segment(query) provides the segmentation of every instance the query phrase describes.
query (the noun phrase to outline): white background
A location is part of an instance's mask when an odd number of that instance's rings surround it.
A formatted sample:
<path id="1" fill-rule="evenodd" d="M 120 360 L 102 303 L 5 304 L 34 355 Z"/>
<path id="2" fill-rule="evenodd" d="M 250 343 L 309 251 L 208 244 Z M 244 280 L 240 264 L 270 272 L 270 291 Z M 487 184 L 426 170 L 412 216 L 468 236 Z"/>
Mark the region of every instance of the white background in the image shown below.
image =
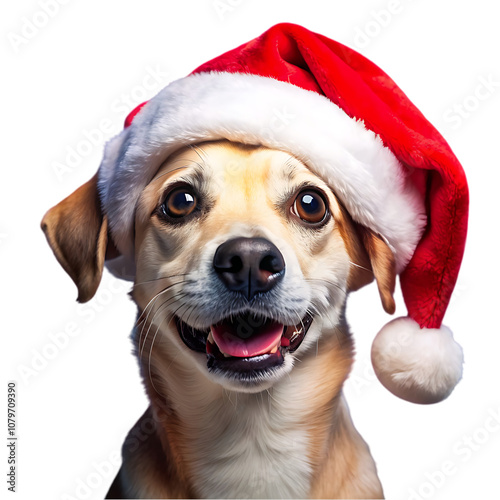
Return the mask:
<path id="1" fill-rule="evenodd" d="M 182 77 L 207 60 L 253 38 L 277 22 L 292 21 L 357 49 L 384 69 L 443 134 L 467 171 L 471 193 L 470 229 L 467 249 L 455 294 L 445 319 L 464 349 L 466 360 L 464 379 L 446 402 L 431 406 L 417 406 L 394 398 L 373 377 L 368 352 L 375 333 L 389 318 L 382 312 L 374 285 L 351 297 L 348 311 L 358 348 L 356 367 L 345 390 L 355 424 L 372 449 L 388 499 L 467 499 L 498 495 L 498 476 L 500 469 L 500 422 L 494 423 L 493 414 L 500 420 L 498 213 L 500 79 L 498 15 L 491 0 L 468 2 L 419 0 L 341 1 L 239 0 L 108 2 L 94 0 L 47 3 L 50 16 L 43 14 L 42 1 L 10 2 L 1 15 L 1 118 L 2 138 L 0 248 L 4 386 L 2 391 L 6 400 L 6 380 L 18 381 L 18 499 L 103 498 L 118 466 L 111 465 L 128 431 L 147 405 L 128 337 L 136 312 L 126 293 L 130 285 L 105 276 L 96 298 L 87 305 L 76 305 L 76 289 L 52 255 L 38 226 L 45 211 L 90 178 L 98 168 L 104 141 L 119 131 L 129 108 L 155 94 L 172 79 Z M 70 149 L 84 151 L 63 173 L 55 167 L 67 164 Z M 406 308 L 398 295 L 398 315 L 404 315 Z M 6 464 L 7 447 L 0 458 Z M 145 77 L 153 71 L 157 80 Z M 86 148 L 89 136 L 95 143 Z"/>

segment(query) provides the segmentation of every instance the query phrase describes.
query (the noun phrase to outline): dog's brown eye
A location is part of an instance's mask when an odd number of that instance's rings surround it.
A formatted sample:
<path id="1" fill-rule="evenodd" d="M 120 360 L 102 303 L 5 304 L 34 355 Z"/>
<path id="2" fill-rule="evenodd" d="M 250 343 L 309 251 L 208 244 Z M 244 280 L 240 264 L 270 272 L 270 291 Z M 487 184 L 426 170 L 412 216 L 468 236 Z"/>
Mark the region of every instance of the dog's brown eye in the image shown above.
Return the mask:
<path id="1" fill-rule="evenodd" d="M 186 187 L 182 187 L 173 190 L 166 198 L 162 206 L 162 209 L 167 216 L 174 218 L 179 218 L 184 217 L 192 213 L 196 209 L 197 203 L 195 195 Z"/>
<path id="2" fill-rule="evenodd" d="M 327 213 L 327 205 L 322 195 L 316 191 L 308 189 L 300 192 L 296 198 L 291 211 L 302 220 L 309 223 L 314 224 L 323 221 Z"/>

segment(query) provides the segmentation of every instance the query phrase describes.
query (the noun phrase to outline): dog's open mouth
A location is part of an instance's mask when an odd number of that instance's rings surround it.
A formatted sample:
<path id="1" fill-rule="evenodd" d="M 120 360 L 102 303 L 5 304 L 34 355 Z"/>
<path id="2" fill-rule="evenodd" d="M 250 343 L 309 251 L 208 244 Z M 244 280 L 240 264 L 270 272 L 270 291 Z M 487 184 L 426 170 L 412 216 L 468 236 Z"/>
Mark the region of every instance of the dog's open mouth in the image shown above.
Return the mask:
<path id="1" fill-rule="evenodd" d="M 252 314 L 241 314 L 213 325 L 205 331 L 192 328 L 176 317 L 176 323 L 179 334 L 184 343 L 194 351 L 206 353 L 208 370 L 224 371 L 249 375 L 258 373 L 282 365 L 286 352 L 294 352 L 301 344 L 312 322 L 312 318 L 308 313 L 298 325 L 284 325 L 265 317 Z"/>

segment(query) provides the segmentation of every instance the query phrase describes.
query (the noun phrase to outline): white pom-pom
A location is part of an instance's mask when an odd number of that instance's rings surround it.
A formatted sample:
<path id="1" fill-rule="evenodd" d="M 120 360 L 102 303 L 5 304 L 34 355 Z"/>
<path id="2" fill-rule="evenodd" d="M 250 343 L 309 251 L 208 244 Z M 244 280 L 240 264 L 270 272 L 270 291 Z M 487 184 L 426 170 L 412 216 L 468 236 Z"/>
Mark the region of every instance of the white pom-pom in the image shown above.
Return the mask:
<path id="1" fill-rule="evenodd" d="M 372 363 L 376 374 L 382 384 L 395 395 L 410 402 L 425 404 L 435 403 L 447 398 L 462 377 L 463 353 L 462 348 L 453 338 L 451 330 L 443 325 L 438 329 L 421 328 L 414 320 L 408 317 L 402 317 L 394 320 L 385 325 L 377 335 L 372 346 Z"/>

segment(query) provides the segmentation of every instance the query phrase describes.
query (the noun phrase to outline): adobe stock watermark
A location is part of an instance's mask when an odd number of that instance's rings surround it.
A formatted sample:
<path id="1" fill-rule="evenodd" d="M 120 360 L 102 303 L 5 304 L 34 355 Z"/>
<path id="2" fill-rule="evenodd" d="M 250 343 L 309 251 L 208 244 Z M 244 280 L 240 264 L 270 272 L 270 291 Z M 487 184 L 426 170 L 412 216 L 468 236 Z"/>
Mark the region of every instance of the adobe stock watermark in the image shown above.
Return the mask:
<path id="1" fill-rule="evenodd" d="M 94 498 L 94 491 L 102 486 L 104 482 L 112 479 L 117 472 L 121 462 L 121 454 L 117 451 L 112 451 L 104 461 L 93 461 L 91 464 L 91 470 L 85 476 L 75 479 L 75 486 L 72 494 L 63 493 L 60 498 L 62 500 L 84 500 Z"/>
<path id="2" fill-rule="evenodd" d="M 460 277 L 459 277 L 454 287 L 454 289 L 449 302 L 449 306 L 453 306 L 458 303 L 465 299 L 466 301 L 466 296 L 469 291 L 469 286 L 464 283 Z"/>
<path id="3" fill-rule="evenodd" d="M 390 0 L 387 4 L 385 8 L 370 11 L 370 19 L 361 26 L 356 27 L 353 41 L 355 48 L 362 49 L 368 46 L 374 38 L 378 37 L 392 22 L 394 18 L 403 12 L 406 4 L 411 2 L 413 0 L 407 0 L 403 1 L 399 0 Z"/>
<path id="4" fill-rule="evenodd" d="M 281 479 L 281 475 L 278 471 L 271 467 L 268 467 L 264 476 L 261 471 L 257 471 L 252 474 L 248 483 L 248 487 L 249 491 L 244 491 L 240 498 L 265 498 L 266 489 L 268 484 L 278 484 Z"/>
<path id="5" fill-rule="evenodd" d="M 409 493 L 408 500 L 426 500 L 432 498 L 447 482 L 452 477 L 459 473 L 462 467 L 488 443 L 493 438 L 500 434 L 500 406 L 497 408 L 491 408 L 487 411 L 487 415 L 481 424 L 470 433 L 464 434 L 452 445 L 452 457 L 442 461 L 440 465 L 435 469 L 424 474 L 425 479 L 418 487 L 409 489 Z"/>
<path id="6" fill-rule="evenodd" d="M 76 313 L 83 320 L 79 321 L 68 321 L 60 328 L 47 334 L 45 341 L 42 345 L 36 348 L 31 348 L 28 355 L 28 359 L 18 365 L 17 368 L 18 374 L 25 385 L 29 385 L 39 378 L 40 375 L 45 372 L 50 365 L 58 359 L 61 355 L 82 332 L 83 326 L 91 324 L 102 311 L 109 307 L 117 295 L 128 291 L 128 284 L 116 278 L 112 277 L 109 281 L 99 288 L 92 300 L 86 303 L 77 306 Z"/>
<path id="7" fill-rule="evenodd" d="M 37 3 L 39 8 L 33 13 L 27 16 L 23 16 L 20 20 L 20 28 L 15 32 L 11 31 L 7 35 L 8 40 L 13 51 L 16 54 L 40 33 L 60 11 L 61 7 L 69 3 L 72 0 L 39 0 Z"/>
<path id="8" fill-rule="evenodd" d="M 244 0 L 213 0 L 212 5 L 219 19 L 223 21 L 228 13 L 231 13 L 235 11 L 237 7 L 238 7 L 242 4 Z"/>
<path id="9" fill-rule="evenodd" d="M 94 498 L 94 491 L 102 486 L 105 481 L 109 483 L 115 476 L 121 463 L 121 453 L 118 451 L 112 451 L 105 460 L 91 462 L 90 471 L 82 476 L 75 479 L 75 486 L 71 493 L 63 493 L 60 498 L 62 500 L 85 500 Z M 170 414 L 171 410 L 162 399 L 158 398 L 152 402 L 159 410 L 159 415 L 152 411 L 148 416 L 143 416 L 129 432 L 123 444 L 123 452 L 128 455 L 134 453 L 148 440 L 156 433 L 157 425 L 167 420 Z"/>
<path id="10" fill-rule="evenodd" d="M 297 117 L 289 111 L 286 106 L 279 108 L 274 108 L 271 110 L 271 114 L 260 131 L 260 135 L 263 137 L 273 137 L 274 133 L 280 132 L 290 126 Z"/>
<path id="11" fill-rule="evenodd" d="M 276 108 L 271 109 L 267 119 L 263 121 L 262 129 L 259 130 L 259 135 L 263 137 L 273 137 L 276 132 L 279 132 L 291 125 L 296 116 L 288 111 L 286 107 Z M 233 160 L 226 163 L 222 175 L 214 179 L 214 181 L 217 185 L 219 190 L 223 190 L 226 189 L 226 180 L 232 178 L 239 177 L 246 168 L 246 161 Z M 193 146 L 193 150 L 198 151 L 201 160 L 204 161 L 203 145 L 198 146 Z"/>
<path id="12" fill-rule="evenodd" d="M 500 80 L 495 76 L 490 74 L 487 76 L 478 76 L 475 86 L 472 92 L 462 98 L 460 102 L 455 103 L 443 112 L 442 118 L 445 123 L 450 125 L 451 130 L 456 130 L 460 128 L 464 122 L 470 118 L 476 111 L 482 107 L 484 102 L 492 98 L 500 86 Z"/>
<path id="13" fill-rule="evenodd" d="M 65 176 L 72 172 L 83 163 L 83 161 L 97 149 L 101 152 L 105 142 L 122 130 L 122 123 L 116 123 L 115 119 L 107 117 L 100 120 L 96 127 L 83 130 L 80 138 L 72 145 L 66 145 L 64 159 L 52 162 L 51 167 L 58 181 L 62 182 Z M 169 79 L 169 74 L 157 65 L 153 68 L 148 66 L 140 83 L 131 88 L 128 92 L 123 92 L 111 102 L 110 107 L 111 112 L 124 117 L 138 105 L 146 100 L 165 85 Z"/>
<path id="14" fill-rule="evenodd" d="M 364 392 L 369 387 L 373 386 L 374 382 L 377 382 L 378 380 L 373 368 L 372 363 L 365 360 L 362 363 L 361 374 L 357 374 L 358 370 L 351 372 L 346 382 L 346 387 L 352 387 L 355 392 L 358 395 Z"/>

